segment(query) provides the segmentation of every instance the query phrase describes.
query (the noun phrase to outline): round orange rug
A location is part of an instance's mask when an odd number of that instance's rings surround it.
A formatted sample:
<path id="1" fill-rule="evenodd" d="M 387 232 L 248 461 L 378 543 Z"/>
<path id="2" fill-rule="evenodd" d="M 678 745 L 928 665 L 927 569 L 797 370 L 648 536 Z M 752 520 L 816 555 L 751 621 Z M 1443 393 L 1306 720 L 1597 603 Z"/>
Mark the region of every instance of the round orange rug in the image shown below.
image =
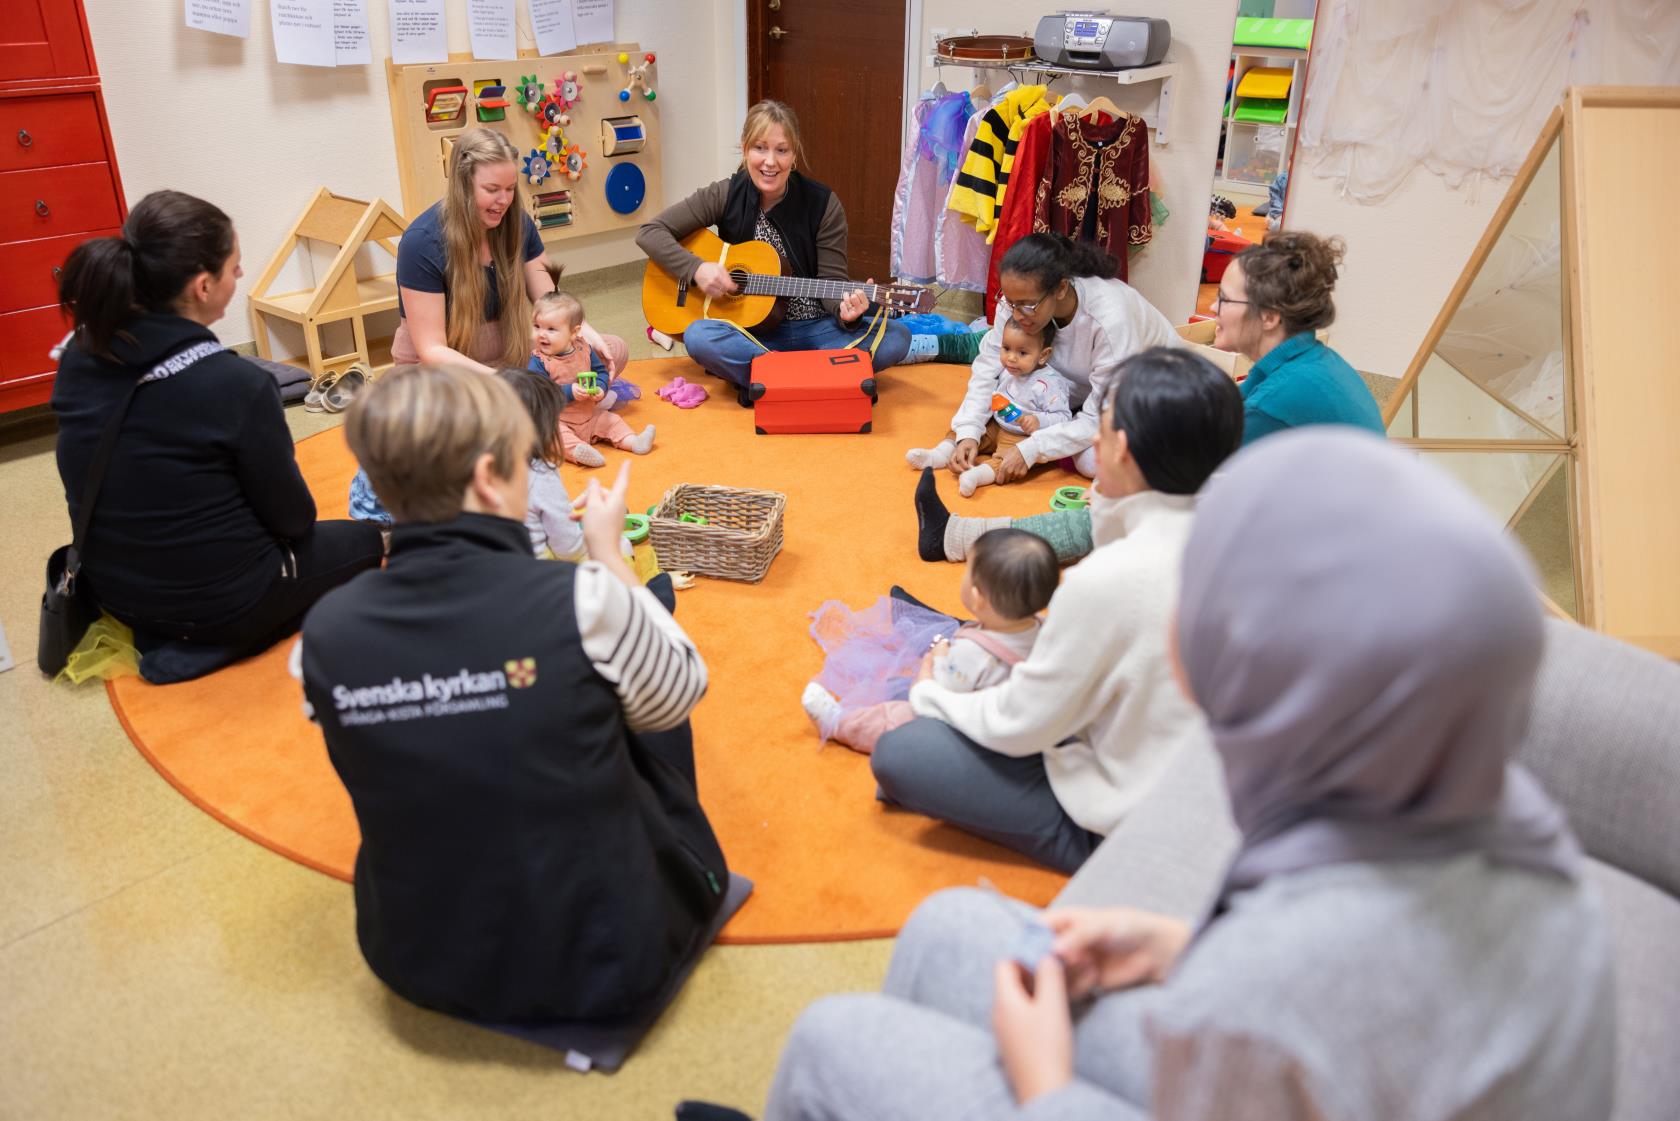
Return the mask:
<path id="1" fill-rule="evenodd" d="M 867 758 L 833 745 L 822 749 L 799 703 L 799 692 L 821 666 L 821 653 L 808 635 L 808 613 L 830 597 L 864 608 L 897 582 L 934 605 L 956 609 L 959 566 L 921 563 L 915 554 L 914 473 L 904 464 L 903 449 L 938 441 L 962 392 L 967 366 L 928 364 L 899 368 L 885 376 L 872 435 L 756 436 L 748 414 L 685 358 L 633 363 L 628 374 L 645 393 L 624 415 L 634 427 L 658 424 L 657 447 L 632 465 L 631 509 L 643 509 L 681 481 L 769 489 L 786 493 L 785 543 L 763 582 L 754 585 L 702 578 L 678 596 L 677 616 L 710 666 L 710 691 L 693 716 L 700 796 L 733 868 L 756 882 L 756 893 L 725 929 L 723 940 L 738 943 L 831 940 L 887 936 L 932 891 L 986 879 L 1011 896 L 1042 905 L 1054 895 L 1064 878 L 950 827 L 878 804 Z M 350 802 L 328 761 L 320 732 L 302 716 L 300 690 L 285 670 L 289 643 L 200 681 L 158 688 L 132 676 L 109 683 L 111 703 L 136 746 L 187 797 L 238 832 L 305 865 L 348 881 L 360 838 Z M 297 456 L 324 518 L 343 517 L 354 463 L 337 429 L 300 442 Z M 958 498 L 952 476 L 942 475 L 941 492 L 964 513 L 990 515 L 1044 511 L 1054 487 L 1074 481 L 1053 467 L 1018 485 L 986 488 L 971 501 Z M 679 374 L 707 385 L 714 397 L 695 410 L 680 410 L 656 398 L 655 390 Z M 562 473 L 574 494 L 591 474 L 609 482 L 625 454 L 604 446 L 608 467 L 590 472 L 568 465 Z"/>

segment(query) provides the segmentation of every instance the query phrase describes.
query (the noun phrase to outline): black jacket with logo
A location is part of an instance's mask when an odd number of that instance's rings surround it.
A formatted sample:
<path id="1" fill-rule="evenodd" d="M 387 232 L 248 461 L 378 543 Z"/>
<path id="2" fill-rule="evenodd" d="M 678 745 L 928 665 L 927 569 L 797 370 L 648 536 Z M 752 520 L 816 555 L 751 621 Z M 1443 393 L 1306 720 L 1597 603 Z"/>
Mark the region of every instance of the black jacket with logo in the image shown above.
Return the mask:
<path id="1" fill-rule="evenodd" d="M 371 969 L 395 991 L 416 1003 L 458 1015 L 495 1020 L 598 1019 L 638 1013 L 692 954 L 721 904 L 727 866 L 691 783 L 625 726 L 619 698 L 583 651 L 573 600 L 573 565 L 535 561 L 522 523 L 468 513 L 447 524 L 398 526 L 386 570 L 365 573 L 324 597 L 305 620 L 303 684 L 335 766 L 351 796 L 363 835 L 354 873 L 359 942 Z"/>

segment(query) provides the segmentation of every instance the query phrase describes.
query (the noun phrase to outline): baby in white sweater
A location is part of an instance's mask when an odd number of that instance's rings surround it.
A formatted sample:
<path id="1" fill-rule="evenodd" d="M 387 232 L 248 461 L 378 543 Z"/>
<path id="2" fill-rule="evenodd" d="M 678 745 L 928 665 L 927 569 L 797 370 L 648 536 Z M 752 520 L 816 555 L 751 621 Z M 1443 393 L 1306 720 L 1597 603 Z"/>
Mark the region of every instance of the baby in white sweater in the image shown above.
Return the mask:
<path id="1" fill-rule="evenodd" d="M 922 673 L 951 691 L 966 693 L 1000 684 L 1031 651 L 1041 629 L 1038 615 L 1053 597 L 1061 574 L 1053 551 L 1045 540 L 1016 529 L 996 529 L 982 535 L 971 549 L 959 593 L 963 606 L 976 620 L 959 628 L 949 641 L 937 640 L 924 659 Z M 814 724 L 833 739 L 866 755 L 872 752 L 879 737 L 915 718 L 909 703 L 902 698 L 850 708 L 817 682 L 810 682 L 801 697 L 802 705 Z"/>
<path id="2" fill-rule="evenodd" d="M 1071 421 L 1071 383 L 1048 364 L 1057 327 L 1051 320 L 1036 332 L 1029 331 L 1011 317 L 1000 332 L 999 360 L 1001 367 L 984 433 L 979 442 L 979 451 L 991 457 L 962 472 L 958 486 L 963 497 L 970 497 L 980 487 L 996 482 L 995 468 L 1004 452 L 1041 429 Z M 906 454 L 907 461 L 913 468 L 947 467 L 955 451 L 957 435 L 953 430 L 934 448 L 912 448 Z"/>

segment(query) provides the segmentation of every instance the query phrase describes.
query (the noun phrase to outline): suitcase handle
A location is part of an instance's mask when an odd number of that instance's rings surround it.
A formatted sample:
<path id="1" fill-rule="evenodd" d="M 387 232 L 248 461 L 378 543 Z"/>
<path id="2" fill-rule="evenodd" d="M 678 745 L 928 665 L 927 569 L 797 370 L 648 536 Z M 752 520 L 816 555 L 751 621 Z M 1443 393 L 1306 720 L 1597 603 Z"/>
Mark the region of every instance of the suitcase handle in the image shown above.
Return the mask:
<path id="1" fill-rule="evenodd" d="M 861 352 L 854 350 L 847 350 L 844 354 L 830 355 L 828 359 L 829 364 L 837 366 L 855 364 L 863 359 Z"/>

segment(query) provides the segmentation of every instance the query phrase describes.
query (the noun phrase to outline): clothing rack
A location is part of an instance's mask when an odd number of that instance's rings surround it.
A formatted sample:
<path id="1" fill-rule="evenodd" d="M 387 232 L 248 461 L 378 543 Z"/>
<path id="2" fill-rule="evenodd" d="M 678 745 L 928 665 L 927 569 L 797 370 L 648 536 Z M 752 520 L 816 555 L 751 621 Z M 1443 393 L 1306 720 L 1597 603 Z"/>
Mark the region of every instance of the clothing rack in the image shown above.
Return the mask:
<path id="1" fill-rule="evenodd" d="M 1037 60 L 991 62 L 952 58 L 938 54 L 938 44 L 943 38 L 963 34 L 979 34 L 974 29 L 930 29 L 934 48 L 925 61 L 937 70 L 954 67 L 982 71 L 1003 71 L 1020 84 L 1052 84 L 1062 77 L 1081 77 L 1114 82 L 1122 86 L 1142 86 L 1159 83 L 1154 105 L 1139 113 L 1158 145 L 1167 145 L 1170 132 L 1173 81 L 1179 72 L 1179 64 L 1169 61 L 1152 66 L 1120 70 L 1094 70 L 1057 66 Z"/>

